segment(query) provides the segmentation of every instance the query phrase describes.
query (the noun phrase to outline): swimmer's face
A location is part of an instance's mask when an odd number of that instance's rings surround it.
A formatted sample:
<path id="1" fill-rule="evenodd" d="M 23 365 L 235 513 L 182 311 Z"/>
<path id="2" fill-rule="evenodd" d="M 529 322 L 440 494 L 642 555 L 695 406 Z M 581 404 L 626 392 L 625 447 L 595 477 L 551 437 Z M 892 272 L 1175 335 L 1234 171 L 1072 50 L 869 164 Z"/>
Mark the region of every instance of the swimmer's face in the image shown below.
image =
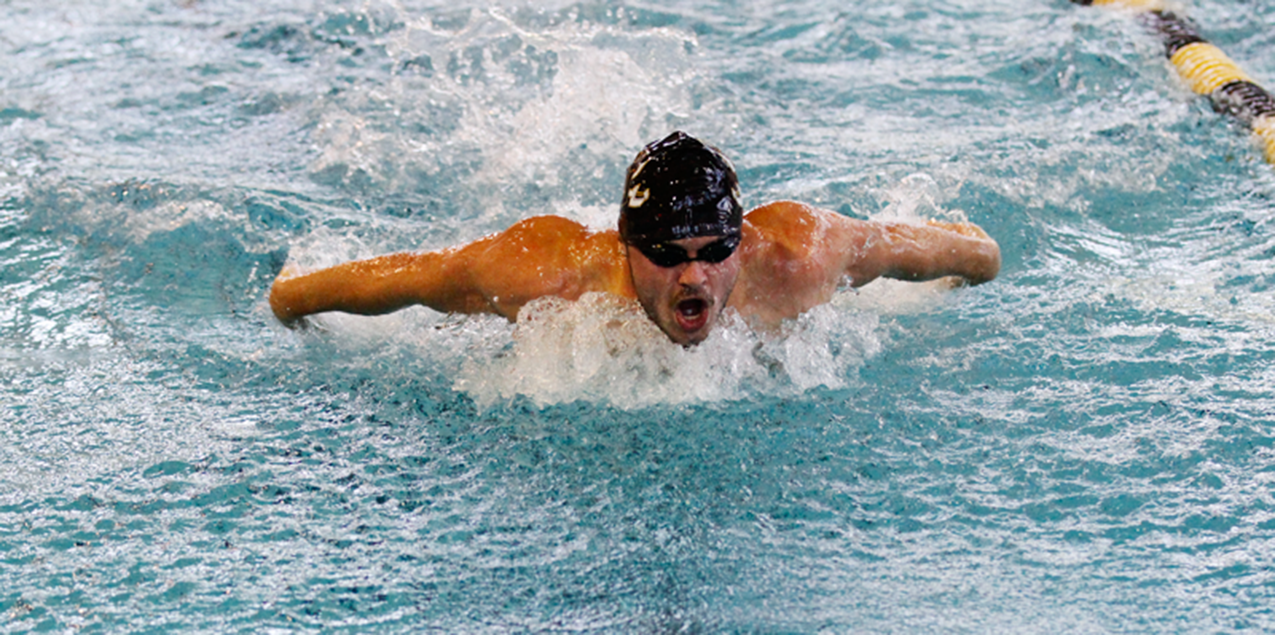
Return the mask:
<path id="1" fill-rule="evenodd" d="M 707 338 L 725 306 L 740 272 L 740 259 L 737 248 L 738 237 L 708 236 L 682 239 L 643 248 L 628 246 L 628 260 L 632 279 L 637 298 L 648 315 L 673 341 L 684 346 L 696 345 Z"/>

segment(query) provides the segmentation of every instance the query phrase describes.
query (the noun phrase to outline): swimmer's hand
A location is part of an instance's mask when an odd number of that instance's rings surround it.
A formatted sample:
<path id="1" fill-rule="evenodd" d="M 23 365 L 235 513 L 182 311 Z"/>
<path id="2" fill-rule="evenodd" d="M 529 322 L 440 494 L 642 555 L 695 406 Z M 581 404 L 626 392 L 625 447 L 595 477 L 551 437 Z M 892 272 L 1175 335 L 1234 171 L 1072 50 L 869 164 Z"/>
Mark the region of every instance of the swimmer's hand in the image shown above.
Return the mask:
<path id="1" fill-rule="evenodd" d="M 280 323 L 289 329 L 297 331 L 308 331 L 315 325 L 305 316 L 293 316 L 286 313 L 282 313 L 272 307 L 275 316 Z"/>
<path id="2" fill-rule="evenodd" d="M 294 263 L 289 262 L 285 264 L 276 277 L 275 282 L 276 283 L 300 276 L 306 272 Z"/>
<path id="3" fill-rule="evenodd" d="M 325 333 L 330 330 L 319 322 L 313 320 L 308 317 L 298 317 L 285 320 L 280 319 L 281 324 L 294 331 L 301 333 Z"/>
<path id="4" fill-rule="evenodd" d="M 939 278 L 933 281 L 936 288 L 943 291 L 949 291 L 965 287 L 970 286 L 970 282 L 964 277 L 952 275 Z"/>
<path id="5" fill-rule="evenodd" d="M 293 263 L 287 263 L 277 275 L 272 285 L 269 300 L 272 311 L 277 319 L 285 326 L 292 329 L 307 330 L 311 324 L 305 319 L 304 314 L 296 314 L 285 299 L 287 295 L 284 291 L 288 281 L 299 277 L 305 273 L 300 267 Z"/>
<path id="6" fill-rule="evenodd" d="M 926 220 L 925 224 L 955 233 L 973 238 L 984 239 L 990 240 L 990 236 L 980 227 L 971 223 L 963 222 L 956 223 L 933 220 Z"/>

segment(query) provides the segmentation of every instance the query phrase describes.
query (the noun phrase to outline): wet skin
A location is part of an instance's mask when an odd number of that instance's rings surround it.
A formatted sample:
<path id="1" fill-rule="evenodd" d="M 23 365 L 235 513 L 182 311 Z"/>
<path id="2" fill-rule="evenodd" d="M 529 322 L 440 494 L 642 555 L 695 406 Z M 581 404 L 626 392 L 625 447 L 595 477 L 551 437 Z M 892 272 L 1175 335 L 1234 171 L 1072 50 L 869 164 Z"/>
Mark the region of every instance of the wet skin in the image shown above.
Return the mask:
<path id="1" fill-rule="evenodd" d="M 693 260 L 670 267 L 660 267 L 654 264 L 638 249 L 627 246 L 627 258 L 634 291 L 639 302 L 651 320 L 673 341 L 684 346 L 691 346 L 703 342 L 716 325 L 722 311 L 725 307 L 741 270 L 740 256 L 738 250 L 725 260 L 714 264 Z M 722 236 L 705 236 L 672 241 L 668 243 L 683 248 L 692 259 L 698 256 L 698 250 L 723 238 Z"/>
<path id="2" fill-rule="evenodd" d="M 739 248 L 719 264 L 691 261 L 662 269 L 635 248 L 627 248 L 615 230 L 593 230 L 561 216 L 540 216 L 520 221 L 508 229 L 463 245 L 430 252 L 393 254 L 305 273 L 285 267 L 272 286 L 269 305 L 285 325 L 316 312 L 338 311 L 374 316 L 417 304 L 445 312 L 498 314 L 514 321 L 524 304 L 548 295 L 574 301 L 590 291 L 638 300 L 650 318 L 674 341 L 688 347 L 705 339 L 729 304 L 753 328 L 771 329 L 830 299 L 842 283 L 860 286 L 880 277 L 918 281 L 954 276 L 965 284 L 979 284 L 994 279 L 1001 265 L 999 247 L 982 229 L 967 223 L 886 223 L 858 220 L 790 201 L 778 201 L 745 214 Z M 706 236 L 672 242 L 693 257 L 721 236 Z"/>

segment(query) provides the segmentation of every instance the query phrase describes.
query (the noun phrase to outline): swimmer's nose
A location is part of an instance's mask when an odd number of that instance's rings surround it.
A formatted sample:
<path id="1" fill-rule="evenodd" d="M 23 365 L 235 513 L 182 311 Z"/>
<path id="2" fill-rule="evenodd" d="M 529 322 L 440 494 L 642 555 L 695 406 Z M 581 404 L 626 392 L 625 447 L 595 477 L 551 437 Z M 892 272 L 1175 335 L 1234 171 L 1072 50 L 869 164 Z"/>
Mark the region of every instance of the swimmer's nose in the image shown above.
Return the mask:
<path id="1" fill-rule="evenodd" d="M 704 263 L 700 261 L 691 261 L 685 265 L 680 273 L 678 281 L 681 285 L 691 287 L 699 287 L 704 285 L 707 281 L 707 277 Z"/>

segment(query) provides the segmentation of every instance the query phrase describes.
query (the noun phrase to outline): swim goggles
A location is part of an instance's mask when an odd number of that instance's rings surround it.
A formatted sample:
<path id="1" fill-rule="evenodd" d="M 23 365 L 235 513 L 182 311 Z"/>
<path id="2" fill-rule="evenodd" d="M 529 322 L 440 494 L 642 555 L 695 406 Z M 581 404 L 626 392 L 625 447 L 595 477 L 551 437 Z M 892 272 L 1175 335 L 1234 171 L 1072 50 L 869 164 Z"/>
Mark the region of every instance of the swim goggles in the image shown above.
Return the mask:
<path id="1" fill-rule="evenodd" d="M 688 262 L 699 261 L 709 264 L 719 263 L 730 257 L 736 250 L 740 242 L 740 235 L 726 237 L 708 244 L 698 249 L 694 257 L 690 256 L 686 250 L 680 246 L 669 243 L 654 243 L 635 246 L 645 257 L 658 267 L 665 268 L 671 268 Z"/>

